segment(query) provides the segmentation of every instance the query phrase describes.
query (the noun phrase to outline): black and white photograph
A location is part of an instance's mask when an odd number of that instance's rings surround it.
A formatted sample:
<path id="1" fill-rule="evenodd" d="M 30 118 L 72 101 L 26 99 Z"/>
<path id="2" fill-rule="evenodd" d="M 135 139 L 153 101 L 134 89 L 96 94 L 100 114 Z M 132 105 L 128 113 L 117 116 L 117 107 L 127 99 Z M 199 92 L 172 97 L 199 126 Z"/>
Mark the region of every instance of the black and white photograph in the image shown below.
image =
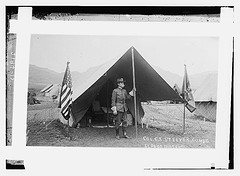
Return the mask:
<path id="1" fill-rule="evenodd" d="M 142 147 L 165 148 L 215 148 L 217 96 L 218 62 L 218 47 L 219 39 L 215 37 L 184 37 L 104 36 L 76 36 L 42 35 L 32 35 L 30 57 L 28 91 L 28 111 L 27 115 L 28 138 L 27 145 L 39 146 L 68 146 L 91 147 Z"/>
<path id="2" fill-rule="evenodd" d="M 63 174 L 82 171 L 91 174 L 113 172 L 120 168 L 119 175 L 123 172 L 134 174 L 149 174 L 163 170 L 197 170 L 222 169 L 226 170 L 233 169 L 233 92 L 234 44 L 232 28 L 233 24 L 233 6 L 179 6 L 174 6 L 55 6 L 6 6 L 6 55 L 5 69 L 6 81 L 5 144 L 4 161 L 24 161 L 24 173 L 44 174 L 48 173 Z M 44 169 L 39 170 L 40 164 Z M 73 170 L 78 167 L 78 171 Z"/>

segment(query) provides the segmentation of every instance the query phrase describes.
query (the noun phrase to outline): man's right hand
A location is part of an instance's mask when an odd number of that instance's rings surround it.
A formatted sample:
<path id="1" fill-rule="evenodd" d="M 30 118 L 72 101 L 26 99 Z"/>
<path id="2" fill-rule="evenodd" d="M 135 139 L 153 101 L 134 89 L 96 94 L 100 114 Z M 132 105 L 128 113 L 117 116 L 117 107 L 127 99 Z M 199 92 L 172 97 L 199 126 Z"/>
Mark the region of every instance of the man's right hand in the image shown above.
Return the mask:
<path id="1" fill-rule="evenodd" d="M 114 106 L 110 109 L 112 110 L 114 115 L 118 115 L 117 114 L 116 106 Z"/>

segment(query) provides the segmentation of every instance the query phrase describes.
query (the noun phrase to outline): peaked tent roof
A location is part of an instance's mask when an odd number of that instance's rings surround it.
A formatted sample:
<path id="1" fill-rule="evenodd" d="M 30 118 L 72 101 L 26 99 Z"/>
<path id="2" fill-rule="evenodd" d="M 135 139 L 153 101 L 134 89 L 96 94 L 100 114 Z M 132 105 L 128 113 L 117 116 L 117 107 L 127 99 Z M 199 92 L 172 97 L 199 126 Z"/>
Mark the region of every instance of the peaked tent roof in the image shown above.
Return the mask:
<path id="1" fill-rule="evenodd" d="M 72 94 L 73 102 L 73 106 L 72 110 L 75 121 L 80 121 L 83 116 L 100 90 L 109 80 L 113 83 L 115 83 L 116 79 L 120 77 L 124 78 L 126 81 L 126 88 L 128 92 L 133 88 L 132 81 L 133 83 L 132 72 L 132 48 L 134 52 L 136 84 L 136 88 L 138 97 L 143 101 L 151 100 L 153 101 L 176 100 L 182 100 L 181 98 L 168 84 L 148 63 L 138 52 L 136 49 L 131 47 L 119 58 L 115 58 L 104 64 L 100 66 L 95 68 L 95 70 L 91 72 L 91 74 L 87 75 L 85 80 L 82 82 L 73 81 L 73 96 Z"/>
<path id="2" fill-rule="evenodd" d="M 136 88 L 143 101 L 144 100 L 162 101 L 167 100 L 182 100 L 180 96 L 176 94 L 176 93 L 168 84 L 148 63 L 138 52 L 133 46 L 135 62 Z M 131 47 L 126 53 L 119 58 L 115 58 L 100 66 L 95 68 L 95 71 L 92 71 L 92 74 L 87 76 L 84 82 L 78 83 L 77 80 L 75 86 L 73 82 L 73 93 L 72 97 L 74 101 L 79 98 L 91 87 L 97 86 L 97 83 L 101 82 L 107 78 L 109 78 L 114 81 L 119 77 L 123 77 L 126 81 L 128 86 L 132 89 L 132 56 Z"/>
<path id="3" fill-rule="evenodd" d="M 202 83 L 200 87 L 196 89 L 193 96 L 195 101 L 210 101 L 217 102 L 217 74 L 209 74 L 206 78 Z"/>

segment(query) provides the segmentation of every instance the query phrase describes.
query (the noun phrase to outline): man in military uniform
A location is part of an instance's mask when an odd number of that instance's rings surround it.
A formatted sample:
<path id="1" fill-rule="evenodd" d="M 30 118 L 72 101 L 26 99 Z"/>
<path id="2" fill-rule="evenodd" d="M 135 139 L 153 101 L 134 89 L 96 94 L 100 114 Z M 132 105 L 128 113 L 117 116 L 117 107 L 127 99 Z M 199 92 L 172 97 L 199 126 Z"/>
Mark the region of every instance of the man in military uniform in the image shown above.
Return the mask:
<path id="1" fill-rule="evenodd" d="M 133 96 L 133 91 L 129 92 L 129 95 L 127 92 L 124 88 L 125 86 L 123 78 L 119 78 L 118 80 L 117 78 L 117 88 L 113 90 L 112 95 L 112 106 L 113 114 L 116 115 L 115 125 L 116 131 L 116 137 L 118 140 L 120 139 L 119 134 L 120 126 L 122 126 L 123 137 L 128 139 L 129 137 L 127 136 L 126 129 L 125 129 L 127 126 L 127 112 L 128 108 L 125 101 L 126 99 L 130 99 L 131 96 Z"/>

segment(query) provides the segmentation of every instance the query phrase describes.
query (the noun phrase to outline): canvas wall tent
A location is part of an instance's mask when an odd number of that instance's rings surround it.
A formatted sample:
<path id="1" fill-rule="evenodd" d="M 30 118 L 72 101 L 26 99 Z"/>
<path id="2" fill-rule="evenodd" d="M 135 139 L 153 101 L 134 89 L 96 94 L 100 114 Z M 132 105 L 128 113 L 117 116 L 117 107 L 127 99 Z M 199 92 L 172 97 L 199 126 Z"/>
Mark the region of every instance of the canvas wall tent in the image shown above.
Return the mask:
<path id="1" fill-rule="evenodd" d="M 58 96 L 61 88 L 61 85 L 59 84 L 50 84 L 48 85 L 41 90 L 40 93 L 43 93 L 45 97 L 46 96 L 50 97 L 54 96 Z"/>
<path id="2" fill-rule="evenodd" d="M 94 100 L 96 99 L 100 100 L 101 106 L 106 106 L 111 107 L 111 98 L 112 90 L 116 87 L 115 82 L 117 78 L 122 77 L 126 80 L 125 89 L 129 92 L 133 87 L 132 53 L 134 55 L 135 75 L 137 95 L 137 107 L 139 114 L 138 122 L 140 122 L 140 118 L 143 117 L 144 113 L 140 102 L 143 101 L 153 100 L 153 101 L 176 100 L 182 100 L 181 98 L 168 84 L 148 63 L 138 52 L 135 48 L 131 47 L 120 57 L 113 59 L 106 63 L 100 66 L 90 75 L 86 77 L 85 81 L 81 82 L 73 81 L 73 93 L 72 116 L 70 122 L 71 126 L 75 127 L 82 118 L 89 108 Z M 131 113 L 134 117 L 134 105 L 132 99 L 127 102 Z"/>
<path id="3" fill-rule="evenodd" d="M 206 78 L 202 83 L 200 87 L 198 87 L 194 93 L 194 97 L 196 105 L 196 108 L 195 115 L 202 116 L 207 119 L 211 121 L 216 121 L 216 117 L 217 101 L 217 74 L 215 73 L 209 73 L 209 74 Z"/>

